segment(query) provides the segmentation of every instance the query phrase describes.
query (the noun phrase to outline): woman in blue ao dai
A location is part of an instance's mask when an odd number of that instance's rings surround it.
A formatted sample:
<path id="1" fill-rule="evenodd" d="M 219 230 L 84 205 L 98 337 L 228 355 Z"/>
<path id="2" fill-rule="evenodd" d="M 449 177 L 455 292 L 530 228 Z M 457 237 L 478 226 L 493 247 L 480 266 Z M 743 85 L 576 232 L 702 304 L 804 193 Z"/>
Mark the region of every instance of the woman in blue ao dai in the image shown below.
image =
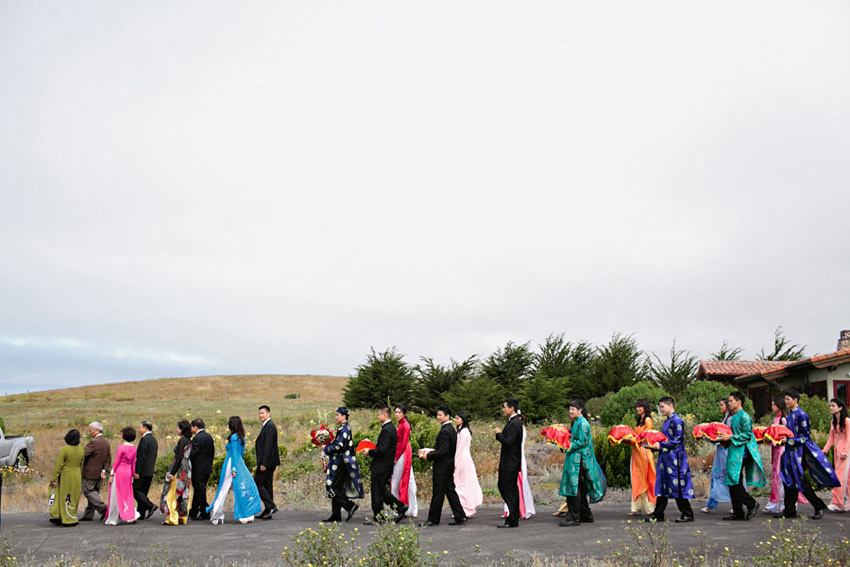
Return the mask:
<path id="1" fill-rule="evenodd" d="M 234 416 L 229 419 L 228 426 L 231 434 L 226 447 L 226 457 L 222 467 L 217 491 L 213 504 L 205 510 L 210 514 L 212 525 L 222 524 L 224 520 L 224 504 L 228 494 L 232 488 L 234 500 L 234 517 L 241 523 L 245 524 L 254 521 L 254 516 L 262 512 L 262 505 L 256 484 L 243 460 L 245 449 L 245 431 L 240 417 Z"/>

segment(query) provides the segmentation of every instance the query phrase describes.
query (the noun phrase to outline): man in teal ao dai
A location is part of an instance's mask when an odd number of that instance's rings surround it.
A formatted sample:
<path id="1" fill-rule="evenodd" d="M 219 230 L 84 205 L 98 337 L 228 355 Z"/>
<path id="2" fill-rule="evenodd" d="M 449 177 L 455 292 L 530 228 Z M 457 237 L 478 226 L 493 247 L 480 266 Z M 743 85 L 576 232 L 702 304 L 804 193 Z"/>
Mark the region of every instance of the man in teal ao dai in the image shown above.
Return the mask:
<path id="1" fill-rule="evenodd" d="M 593 519 L 588 502 L 593 503 L 600 502 L 606 493 L 607 481 L 595 457 L 590 426 L 582 400 L 571 400 L 569 408 L 570 416 L 573 420 L 570 433 L 570 446 L 566 453 L 559 493 L 567 498 L 568 507 L 567 518 L 558 524 L 565 527 L 578 526 L 581 522 L 592 523 Z"/>
<path id="2" fill-rule="evenodd" d="M 655 510 L 645 521 L 664 521 L 666 508 L 669 498 L 675 498 L 681 516 L 675 520 L 676 523 L 693 522 L 695 517 L 689 500 L 694 497 L 694 492 L 684 444 L 684 422 L 675 412 L 673 397 L 666 396 L 659 399 L 659 411 L 666 418 L 662 427 L 662 433 L 666 436 L 667 441 L 652 444 L 650 448 L 659 452 L 656 470 L 656 484 L 655 488 L 657 500 Z"/>
<path id="3" fill-rule="evenodd" d="M 718 436 L 719 440 L 729 443 L 726 465 L 726 477 L 723 483 L 728 486 L 732 504 L 732 513 L 722 519 L 728 521 L 751 520 L 756 514 L 760 506 L 744 486 L 744 474 L 746 474 L 746 484 L 751 487 L 762 487 L 766 482 L 761 457 L 753 431 L 751 416 L 743 410 L 744 395 L 740 392 L 733 392 L 729 397 L 728 406 L 733 415 L 729 423 L 732 435 L 723 433 Z M 746 505 L 747 512 L 743 513 Z"/>

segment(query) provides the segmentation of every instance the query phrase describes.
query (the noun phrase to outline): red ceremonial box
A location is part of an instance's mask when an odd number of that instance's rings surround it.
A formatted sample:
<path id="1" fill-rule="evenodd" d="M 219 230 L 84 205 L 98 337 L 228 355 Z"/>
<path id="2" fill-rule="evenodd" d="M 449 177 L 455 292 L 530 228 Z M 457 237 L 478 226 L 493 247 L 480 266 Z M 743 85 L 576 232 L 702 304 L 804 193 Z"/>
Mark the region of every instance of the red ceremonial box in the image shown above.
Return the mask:
<path id="1" fill-rule="evenodd" d="M 625 444 L 632 445 L 637 437 L 637 435 L 631 426 L 621 424 L 615 426 L 609 431 L 608 440 L 611 445 L 616 445 Z"/>

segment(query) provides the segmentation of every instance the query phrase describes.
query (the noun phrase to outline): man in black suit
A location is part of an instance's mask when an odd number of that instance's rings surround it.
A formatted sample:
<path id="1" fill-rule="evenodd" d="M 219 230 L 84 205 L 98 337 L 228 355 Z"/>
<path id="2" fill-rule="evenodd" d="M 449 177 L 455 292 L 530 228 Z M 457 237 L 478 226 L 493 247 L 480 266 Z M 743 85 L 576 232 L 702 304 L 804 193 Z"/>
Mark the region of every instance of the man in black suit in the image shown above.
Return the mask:
<path id="1" fill-rule="evenodd" d="M 277 512 L 277 508 L 274 503 L 273 496 L 273 484 L 275 470 L 281 463 L 279 455 L 278 442 L 278 430 L 270 418 L 270 408 L 266 405 L 261 405 L 258 410 L 258 416 L 262 424 L 260 432 L 255 440 L 255 449 L 257 464 L 254 477 L 264 509 L 258 518 L 265 520 L 271 519 L 273 513 Z"/>
<path id="2" fill-rule="evenodd" d="M 157 508 L 149 499 L 147 495 L 153 478 L 158 451 L 158 444 L 152 432 L 153 427 L 151 421 L 141 421 L 138 431 L 140 436 L 137 451 L 133 489 L 134 497 L 137 503 L 137 509 L 142 520 L 147 519 L 153 515 Z"/>
<path id="3" fill-rule="evenodd" d="M 192 476 L 191 480 L 193 489 L 192 502 L 189 515 L 193 520 L 209 520 L 210 516 L 207 510 L 208 504 L 206 494 L 207 484 L 212 471 L 212 466 L 215 449 L 212 437 L 205 430 L 205 424 L 202 419 L 196 418 L 190 423 L 193 436 L 190 455 L 190 460 L 192 467 Z"/>
<path id="4" fill-rule="evenodd" d="M 372 519 L 366 521 L 363 525 L 372 525 L 380 521 L 380 515 L 385 504 L 394 509 L 397 514 L 396 521 L 397 523 L 403 520 L 409 507 L 392 495 L 388 485 L 392 475 L 397 441 L 397 434 L 396 429 L 390 417 L 390 408 L 383 407 L 378 410 L 378 419 L 382 423 L 375 449 L 361 451 L 372 458 L 370 471 L 371 479 L 371 503 L 373 515 Z"/>
<path id="5" fill-rule="evenodd" d="M 447 496 L 454 519 L 449 525 L 465 525 L 468 521 L 455 488 L 454 477 L 454 459 L 457 441 L 457 433 L 451 422 L 451 412 L 444 405 L 437 410 L 436 418 L 441 427 L 436 439 L 434 451 L 421 454 L 420 458 L 433 462 L 433 493 L 427 521 L 419 525 L 423 527 L 439 525 L 443 503 Z"/>
<path id="6" fill-rule="evenodd" d="M 521 470 L 522 446 L 521 448 L 523 430 L 519 410 L 519 403 L 516 398 L 510 397 L 505 399 L 502 408 L 503 415 L 509 418 L 503 431 L 499 429 L 495 429 L 497 441 L 501 442 L 501 449 L 498 476 L 498 489 L 508 508 L 508 514 L 504 524 L 497 527 L 502 528 L 514 528 L 519 526 L 519 495 L 518 476 Z"/>

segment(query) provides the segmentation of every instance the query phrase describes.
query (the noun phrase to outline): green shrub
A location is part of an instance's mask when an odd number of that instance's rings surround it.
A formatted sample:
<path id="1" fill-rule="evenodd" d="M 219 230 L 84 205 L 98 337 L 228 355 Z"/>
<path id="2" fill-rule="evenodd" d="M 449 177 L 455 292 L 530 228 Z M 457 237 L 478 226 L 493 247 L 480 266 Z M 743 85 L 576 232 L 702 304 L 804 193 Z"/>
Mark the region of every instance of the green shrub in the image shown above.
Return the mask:
<path id="1" fill-rule="evenodd" d="M 695 424 L 706 423 L 719 421 L 723 418 L 719 408 L 719 401 L 724 398 L 728 398 L 729 394 L 736 389 L 713 381 L 699 381 L 687 388 L 682 397 L 676 404 L 676 412 L 682 416 L 690 414 L 694 416 Z M 749 398 L 745 398 L 743 409 L 752 416 L 754 415 L 754 408 Z"/>
<path id="2" fill-rule="evenodd" d="M 446 399 L 453 411 L 462 410 L 467 412 L 470 417 L 488 419 L 500 417 L 502 404 L 505 397 L 505 390 L 496 382 L 483 375 L 479 375 L 466 382 L 455 386 L 446 395 Z"/>
<path id="3" fill-rule="evenodd" d="M 799 406 L 809 415 L 811 429 L 828 434 L 830 428 L 830 424 L 832 416 L 829 412 L 829 402 L 819 397 L 811 397 L 805 394 L 802 394 L 799 401 Z"/>
<path id="4" fill-rule="evenodd" d="M 8 433 L 6 430 L 5 424 L 3 419 L 4 418 L 0 417 L 0 429 L 2 429 L 4 435 L 8 435 Z"/>
<path id="5" fill-rule="evenodd" d="M 154 478 L 160 482 L 164 481 L 165 476 L 167 472 L 168 468 L 171 463 L 173 459 L 173 454 L 168 454 L 158 457 L 155 463 Z"/>
<path id="6" fill-rule="evenodd" d="M 355 375 L 350 378 L 348 384 L 343 391 L 344 404 L 350 409 L 355 408 L 379 408 L 385 405 L 402 403 L 406 405 L 411 405 L 414 381 L 413 369 L 404 360 L 404 356 L 393 349 L 377 354 L 373 348 L 365 363 L 357 367 Z"/>
<path id="7" fill-rule="evenodd" d="M 621 389 L 612 395 L 601 414 L 601 421 L 604 426 L 609 427 L 623 423 L 630 425 L 634 424 L 636 415 L 635 410 L 635 401 L 640 398 L 646 398 L 653 408 L 661 397 L 667 395 L 663 390 L 648 382 L 640 382 Z"/>
<path id="8" fill-rule="evenodd" d="M 631 487 L 630 470 L 631 448 L 625 445 L 611 446 L 607 440 L 607 428 L 593 427 L 593 445 L 596 458 L 606 478 L 609 487 L 625 489 Z"/>
<path id="9" fill-rule="evenodd" d="M 559 421 L 567 415 L 568 398 L 563 395 L 565 389 L 563 384 L 567 379 L 561 378 L 551 378 L 541 371 L 524 381 L 520 398 L 522 412 L 528 421 L 533 423 Z"/>
<path id="10" fill-rule="evenodd" d="M 410 442 L 412 450 L 412 466 L 415 473 L 422 473 L 430 470 L 431 466 L 429 462 L 418 458 L 417 454 L 419 449 L 424 448 L 433 448 L 435 444 L 437 434 L 439 433 L 440 426 L 435 419 L 427 417 L 421 414 L 408 414 L 408 420 L 411 425 L 411 429 Z"/>
<path id="11" fill-rule="evenodd" d="M 285 394 L 284 399 L 290 400 L 288 399 L 299 399 L 299 394 L 295 393 Z"/>
<path id="12" fill-rule="evenodd" d="M 591 420 L 601 419 L 602 413 L 610 400 L 614 396 L 613 392 L 610 392 L 603 396 L 592 398 L 585 402 L 585 406 Z"/>
<path id="13" fill-rule="evenodd" d="M 222 454 L 215 456 L 213 460 L 212 472 L 210 478 L 210 483 L 214 486 L 218 486 L 222 468 L 226 457 L 226 453 L 222 453 Z M 254 449 L 253 448 L 246 450 L 243 459 L 249 471 L 253 471 L 256 467 L 256 457 Z"/>
<path id="14" fill-rule="evenodd" d="M 374 534 L 365 550 L 357 544 L 361 534 L 357 528 L 344 535 L 336 523 L 320 523 L 316 529 L 309 528 L 291 537 L 291 546 L 285 546 L 281 557 L 284 567 L 324 566 L 351 567 L 366 565 L 373 567 L 437 567 L 440 555 L 425 550 L 420 540 L 420 530 L 408 524 L 396 524 L 392 522 L 385 522 L 378 525 Z"/>
<path id="15" fill-rule="evenodd" d="M 279 445 L 278 448 L 279 457 L 282 464 L 285 461 L 288 455 L 288 450 L 286 446 L 284 445 Z"/>

